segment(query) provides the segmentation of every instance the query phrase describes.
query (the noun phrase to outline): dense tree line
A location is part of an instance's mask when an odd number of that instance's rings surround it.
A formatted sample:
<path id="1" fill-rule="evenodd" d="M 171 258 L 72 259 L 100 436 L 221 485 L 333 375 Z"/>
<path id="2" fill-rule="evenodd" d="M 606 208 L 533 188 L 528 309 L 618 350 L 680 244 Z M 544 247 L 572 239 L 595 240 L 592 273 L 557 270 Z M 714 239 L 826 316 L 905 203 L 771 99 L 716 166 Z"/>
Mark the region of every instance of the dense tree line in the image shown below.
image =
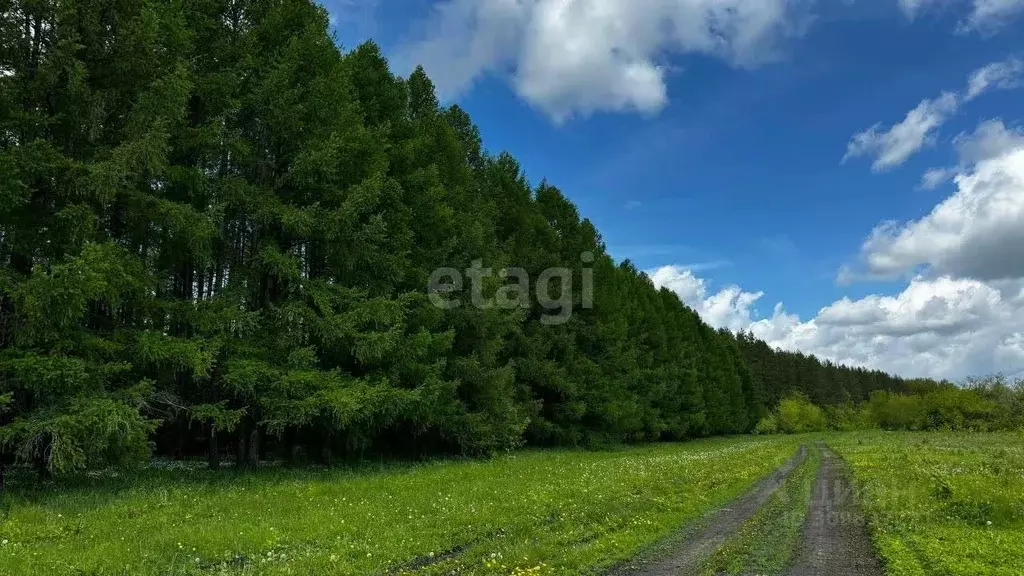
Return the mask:
<path id="1" fill-rule="evenodd" d="M 420 68 L 407 78 L 396 76 L 372 42 L 344 54 L 335 44 L 324 9 L 308 0 L 0 0 L 0 406 L 0 454 L 50 473 L 138 461 L 152 453 L 208 456 L 213 466 L 230 453 L 242 467 L 267 457 L 325 460 L 375 453 L 412 456 L 434 453 L 480 454 L 523 445 L 580 445 L 672 439 L 749 431 L 787 391 L 800 389 L 820 404 L 865 399 L 872 390 L 900 390 L 904 382 L 885 374 L 836 366 L 805 355 L 776 352 L 758 339 L 711 328 L 667 289 L 658 290 L 632 263 L 611 260 L 596 229 L 558 189 L 545 182 L 532 187 L 513 156 L 485 152 L 477 129 L 459 106 L 440 107 L 430 80 Z M 432 272 L 440 267 L 468 270 L 476 261 L 496 270 L 516 266 L 535 279 L 552 266 L 570 270 L 553 289 L 590 284 L 593 293 L 572 289 L 572 314 L 560 323 L 543 322 L 552 312 L 536 298 L 521 306 L 435 307 L 426 291 Z M 490 275 L 479 290 L 489 298 L 503 289 L 501 278 Z"/>
<path id="2" fill-rule="evenodd" d="M 739 332 L 737 339 L 757 386 L 765 391 L 767 404 L 774 407 L 789 393 L 794 391 L 802 393 L 818 406 L 836 405 L 846 403 L 859 403 L 867 400 L 871 393 L 879 390 L 893 392 L 910 391 L 914 383 L 881 371 L 838 365 L 828 360 L 823 361 L 814 356 L 796 352 L 788 352 L 770 348 L 764 341 L 756 339 L 750 332 Z M 916 382 L 928 384 L 938 384 L 930 380 L 920 379 Z"/>

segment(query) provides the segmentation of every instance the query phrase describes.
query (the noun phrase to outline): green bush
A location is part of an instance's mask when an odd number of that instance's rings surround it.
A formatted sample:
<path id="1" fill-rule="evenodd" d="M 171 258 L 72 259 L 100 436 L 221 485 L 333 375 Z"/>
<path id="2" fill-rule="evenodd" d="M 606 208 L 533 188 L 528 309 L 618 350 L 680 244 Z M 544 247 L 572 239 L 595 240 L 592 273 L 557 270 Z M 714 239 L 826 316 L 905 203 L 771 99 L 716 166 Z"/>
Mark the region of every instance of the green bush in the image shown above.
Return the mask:
<path id="1" fill-rule="evenodd" d="M 762 418 L 754 428 L 753 433 L 759 435 L 763 435 L 778 434 L 778 424 L 776 415 L 774 413 L 770 413 Z"/>
<path id="2" fill-rule="evenodd" d="M 781 401 L 777 410 L 778 427 L 781 431 L 787 433 L 800 433 L 825 430 L 827 423 L 825 415 L 821 408 L 815 405 L 804 395 L 800 393 L 792 393 Z"/>
<path id="3" fill-rule="evenodd" d="M 947 382 L 916 381 L 910 393 L 897 393 L 884 390 L 873 391 L 867 402 L 858 405 L 851 402 L 819 408 L 801 393 L 794 392 L 784 398 L 772 413 L 762 419 L 753 430 L 754 434 L 799 433 L 828 430 L 849 431 L 879 428 L 892 431 L 932 431 L 936 430 L 975 431 L 1024 430 L 1024 381 L 1008 382 L 1001 375 L 969 380 L 964 387 Z"/>
<path id="4" fill-rule="evenodd" d="M 768 434 L 779 433 L 792 434 L 827 430 L 827 417 L 820 407 L 816 406 L 803 393 L 793 392 L 784 398 L 775 410 L 760 421 L 753 431 L 757 434 Z"/>
<path id="5" fill-rule="evenodd" d="M 871 394 L 868 405 L 869 412 L 873 421 L 880 427 L 886 430 L 920 430 L 924 429 L 926 418 L 925 406 L 921 396 L 913 396 L 897 394 L 885 391 L 876 391 Z"/>
<path id="6" fill-rule="evenodd" d="M 1019 430 L 1024 429 L 1024 379 L 1018 379 L 1012 382 L 1007 380 L 1003 375 L 997 374 L 981 378 L 969 378 L 966 383 L 966 387 L 984 400 L 994 403 L 993 419 L 991 423 L 994 429 L 1005 430 Z"/>
<path id="7" fill-rule="evenodd" d="M 880 391 L 873 392 L 867 406 L 872 420 L 877 426 L 887 430 L 950 430 L 983 431 L 1009 428 L 1013 420 L 1012 413 L 994 401 L 987 399 L 975 389 L 965 389 L 948 383 L 921 394 L 909 395 Z"/>
<path id="8" fill-rule="evenodd" d="M 827 428 L 833 431 L 851 431 L 875 428 L 876 426 L 867 407 L 863 405 L 859 406 L 850 402 L 833 406 L 827 406 L 824 408 L 826 416 Z"/>

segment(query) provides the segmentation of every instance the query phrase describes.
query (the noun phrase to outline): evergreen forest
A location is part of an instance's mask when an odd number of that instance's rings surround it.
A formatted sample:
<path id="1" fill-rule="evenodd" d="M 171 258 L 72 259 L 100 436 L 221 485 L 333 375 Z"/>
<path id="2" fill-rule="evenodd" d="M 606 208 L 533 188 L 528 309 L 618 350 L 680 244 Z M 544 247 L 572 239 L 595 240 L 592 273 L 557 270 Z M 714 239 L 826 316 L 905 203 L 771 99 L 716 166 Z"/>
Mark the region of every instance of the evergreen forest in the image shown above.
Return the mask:
<path id="1" fill-rule="evenodd" d="M 373 42 L 344 51 L 332 35 L 326 11 L 311 0 L 0 0 L 0 410 L 0 460 L 33 467 L 43 476 L 143 462 L 152 455 L 208 458 L 210 465 L 253 466 L 262 459 L 328 463 L 374 456 L 401 458 L 454 454 L 477 456 L 524 446 L 596 446 L 747 433 L 794 391 L 821 407 L 867 402 L 873 392 L 911 392 L 914 383 L 882 372 L 841 366 L 803 354 L 777 350 L 752 335 L 712 328 L 668 289 L 658 289 L 634 263 L 612 259 L 598 230 L 552 182 L 531 182 L 513 155 L 485 150 L 479 130 L 459 105 L 442 106 L 424 70 L 398 76 Z M 535 279 L 551 267 L 569 269 L 573 286 L 571 315 L 562 323 L 544 322 L 552 310 L 534 297 L 518 306 L 437 307 L 426 290 L 436 269 L 468 270 L 476 260 L 495 270 L 518 267 Z M 508 289 L 495 274 L 478 286 L 486 298 Z"/>

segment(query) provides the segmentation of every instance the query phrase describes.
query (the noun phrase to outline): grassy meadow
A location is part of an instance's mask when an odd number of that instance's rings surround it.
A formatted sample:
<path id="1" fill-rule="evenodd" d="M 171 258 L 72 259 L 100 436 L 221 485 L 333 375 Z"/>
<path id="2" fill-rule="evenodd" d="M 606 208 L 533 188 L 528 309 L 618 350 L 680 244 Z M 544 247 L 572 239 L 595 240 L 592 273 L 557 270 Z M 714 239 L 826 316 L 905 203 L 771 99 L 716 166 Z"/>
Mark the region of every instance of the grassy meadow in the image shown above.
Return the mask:
<path id="1" fill-rule="evenodd" d="M 974 434 L 861 432 L 827 437 L 827 441 L 851 466 L 860 490 L 860 498 L 873 528 L 876 546 L 886 562 L 888 576 L 1019 576 L 1024 568 L 1024 435 L 1011 433 Z"/>
<path id="2" fill-rule="evenodd" d="M 689 520 L 736 497 L 789 458 L 804 438 L 778 436 L 715 439 L 604 452 L 560 451 L 527 451 L 483 461 L 446 462 L 373 470 L 264 470 L 248 475 L 198 470 L 183 481 L 181 472 L 148 471 L 137 477 L 97 481 L 95 486 L 64 487 L 10 494 L 8 517 L 0 527 L 0 571 L 6 576 L 70 575 L 347 574 L 358 575 L 396 573 L 439 574 L 458 569 L 471 574 L 579 574 L 631 556 L 647 544 L 671 533 Z"/>
<path id="3" fill-rule="evenodd" d="M 821 457 L 813 442 L 821 438 L 848 462 L 888 576 L 959 575 L 1017 576 L 1024 565 L 1024 439 L 1018 434 L 976 434 L 859 432 L 839 434 L 726 438 L 607 451 L 523 451 L 483 461 L 452 461 L 344 469 L 302 469 L 266 468 L 250 473 L 149 469 L 134 475 L 96 477 L 31 489 L 15 486 L 7 493 L 0 530 L 0 575 L 69 575 L 414 574 L 593 574 L 632 556 L 710 510 L 734 499 L 793 455 L 801 443 L 810 446 L 809 455 L 762 509 L 703 564 L 702 573 L 782 573 L 799 541 L 808 500 Z"/>

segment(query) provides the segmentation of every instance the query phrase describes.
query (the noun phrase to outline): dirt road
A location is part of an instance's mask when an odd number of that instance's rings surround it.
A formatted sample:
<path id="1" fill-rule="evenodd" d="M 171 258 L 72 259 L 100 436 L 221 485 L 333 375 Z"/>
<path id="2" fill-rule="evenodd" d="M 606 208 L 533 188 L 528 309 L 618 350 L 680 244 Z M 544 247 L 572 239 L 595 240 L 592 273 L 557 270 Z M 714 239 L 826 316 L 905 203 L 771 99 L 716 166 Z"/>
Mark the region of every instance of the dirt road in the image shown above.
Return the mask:
<path id="1" fill-rule="evenodd" d="M 672 576 L 694 573 L 702 561 L 717 549 L 760 509 L 769 498 L 784 482 L 789 475 L 806 457 L 807 449 L 802 446 L 797 453 L 781 467 L 757 484 L 753 490 L 730 503 L 687 531 L 675 543 L 661 547 L 644 558 L 639 558 L 613 569 L 609 574 L 613 576 Z"/>
<path id="2" fill-rule="evenodd" d="M 884 572 L 872 544 L 864 517 L 860 510 L 846 464 L 822 443 L 817 446 L 822 456 L 802 531 L 801 539 L 784 573 L 788 576 L 882 576 Z M 758 483 L 753 490 L 673 538 L 668 539 L 646 553 L 611 570 L 607 576 L 671 576 L 696 574 L 703 562 L 739 531 L 763 506 L 807 456 L 807 448 L 802 446 L 794 457 L 773 473 Z"/>
<path id="3" fill-rule="evenodd" d="M 845 463 L 830 450 L 824 447 L 821 465 L 804 528 L 802 544 L 787 575 L 792 576 L 816 576 L 836 574 L 851 576 L 882 576 L 883 570 L 872 545 L 866 522 L 858 506 L 855 492 Z"/>

